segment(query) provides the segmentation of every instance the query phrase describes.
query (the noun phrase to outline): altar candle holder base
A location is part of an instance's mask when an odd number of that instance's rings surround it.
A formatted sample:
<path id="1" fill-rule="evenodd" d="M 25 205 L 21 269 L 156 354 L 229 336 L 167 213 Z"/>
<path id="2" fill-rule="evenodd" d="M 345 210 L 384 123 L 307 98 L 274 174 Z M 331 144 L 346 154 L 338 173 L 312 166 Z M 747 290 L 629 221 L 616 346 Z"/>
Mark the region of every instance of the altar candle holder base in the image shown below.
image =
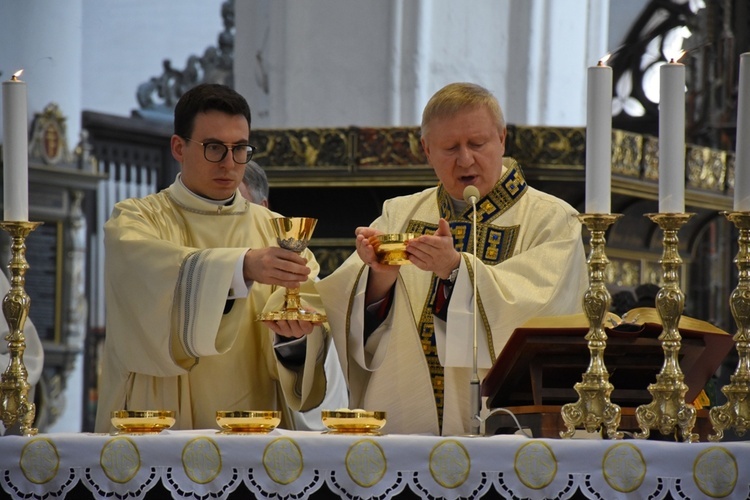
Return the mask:
<path id="1" fill-rule="evenodd" d="M 709 417 L 715 433 L 708 436 L 709 441 L 716 442 L 721 440 L 726 430 L 734 428 L 737 435 L 743 436 L 750 426 L 750 212 L 723 212 L 727 219 L 733 223 L 739 231 L 738 244 L 739 249 L 735 261 L 738 271 L 738 284 L 730 296 L 730 308 L 738 329 L 733 338 L 738 354 L 738 362 L 736 370 L 730 378 L 730 383 L 721 389 L 727 398 L 725 405 L 710 408 Z"/>
<path id="2" fill-rule="evenodd" d="M 651 429 L 658 429 L 661 434 L 668 435 L 679 429 L 683 440 L 689 442 L 698 442 L 698 434 L 691 432 L 696 422 L 697 412 L 694 406 L 685 403 L 685 395 L 688 389 L 681 370 L 678 357 L 681 346 L 681 336 L 677 327 L 684 308 L 685 296 L 679 286 L 679 272 L 682 260 L 679 254 L 677 232 L 695 214 L 689 213 L 656 213 L 646 215 L 663 230 L 663 252 L 661 262 L 663 277 L 663 285 L 656 296 L 655 305 L 663 326 L 663 331 L 659 336 L 664 354 L 664 363 L 661 371 L 656 377 L 657 383 L 648 385 L 648 390 L 654 398 L 651 403 L 637 407 L 635 414 L 638 425 L 642 432 L 633 434 L 636 438 L 645 439 L 649 437 Z"/>
<path id="3" fill-rule="evenodd" d="M 578 402 L 562 405 L 561 414 L 567 429 L 559 433 L 562 438 L 571 438 L 575 433 L 576 427 L 583 426 L 588 433 L 598 432 L 603 425 L 607 430 L 608 437 L 612 439 L 622 439 L 623 433 L 617 431 L 621 418 L 621 408 L 609 400 L 614 387 L 609 381 L 609 375 L 603 359 L 607 338 L 604 328 L 604 323 L 611 304 L 611 296 L 605 285 L 605 272 L 609 263 L 605 251 L 606 242 L 604 233 L 622 214 L 581 214 L 577 217 L 591 232 L 590 253 L 588 261 L 589 275 L 589 287 L 583 296 L 583 308 L 590 325 L 589 330 L 585 337 L 590 353 L 590 363 L 580 382 L 575 384 L 574 388 L 579 395 Z"/>
<path id="4" fill-rule="evenodd" d="M 21 221 L 0 222 L 0 227 L 10 234 L 11 240 L 11 260 L 8 266 L 11 272 L 10 289 L 3 299 L 2 309 L 9 328 L 9 333 L 5 338 L 8 342 L 9 364 L 0 378 L 0 417 L 7 430 L 18 424 L 21 434 L 25 436 L 35 436 L 39 431 L 32 426 L 35 418 L 35 404 L 28 399 L 29 390 L 28 373 L 23 361 L 23 356 L 26 346 L 23 330 L 29 312 L 31 300 L 25 290 L 25 274 L 29 267 L 25 257 L 25 241 L 27 236 L 42 223 Z"/>
<path id="5" fill-rule="evenodd" d="M 318 219 L 305 217 L 282 217 L 270 219 L 280 247 L 300 254 L 306 249 Z M 327 315 L 307 310 L 302 308 L 299 292 L 299 287 L 286 288 L 284 309 L 276 311 L 271 311 L 260 314 L 257 318 L 262 321 L 293 321 L 297 320 L 315 323 L 322 323 L 327 321 Z"/>

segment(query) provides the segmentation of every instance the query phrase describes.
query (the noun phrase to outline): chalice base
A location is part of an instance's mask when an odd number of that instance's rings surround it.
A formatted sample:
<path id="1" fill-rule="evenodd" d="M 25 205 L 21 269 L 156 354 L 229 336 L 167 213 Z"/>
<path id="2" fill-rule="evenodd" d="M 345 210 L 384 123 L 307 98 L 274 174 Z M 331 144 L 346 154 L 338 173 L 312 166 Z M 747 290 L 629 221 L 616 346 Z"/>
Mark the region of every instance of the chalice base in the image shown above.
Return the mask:
<path id="1" fill-rule="evenodd" d="M 324 314 L 308 311 L 301 309 L 291 309 L 289 310 L 273 311 L 264 313 L 259 316 L 260 320 L 265 321 L 280 321 L 284 320 L 289 321 L 308 321 L 312 323 L 323 323 L 327 321 L 327 316 Z"/>

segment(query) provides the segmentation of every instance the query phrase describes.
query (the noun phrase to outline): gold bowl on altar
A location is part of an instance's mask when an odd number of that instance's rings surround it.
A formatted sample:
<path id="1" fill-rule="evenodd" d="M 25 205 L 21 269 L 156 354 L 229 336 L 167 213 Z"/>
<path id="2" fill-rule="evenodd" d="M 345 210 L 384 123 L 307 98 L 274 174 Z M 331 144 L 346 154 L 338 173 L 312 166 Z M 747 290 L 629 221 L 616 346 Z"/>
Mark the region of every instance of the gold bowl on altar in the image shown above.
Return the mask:
<path id="1" fill-rule="evenodd" d="M 175 422 L 175 411 L 167 410 L 117 410 L 111 412 L 111 423 L 117 430 L 117 434 L 157 434 L 164 430 L 171 428 Z"/>
<path id="2" fill-rule="evenodd" d="M 328 429 L 330 433 L 347 434 L 371 434 L 378 435 L 383 427 L 386 423 L 386 412 L 382 411 L 368 411 L 361 409 L 339 409 L 335 410 L 325 410 L 321 411 L 321 418 L 323 423 Z"/>
<path id="3" fill-rule="evenodd" d="M 416 237 L 415 233 L 400 233 L 396 234 L 383 234 L 370 237 L 368 241 L 373 245 L 379 263 L 389 265 L 400 265 L 409 264 L 408 256 L 406 252 L 406 242 Z"/>
<path id="4" fill-rule="evenodd" d="M 217 423 L 221 429 L 220 433 L 225 434 L 265 434 L 270 432 L 276 428 L 280 423 L 281 419 L 281 411 L 216 411 L 216 418 Z"/>

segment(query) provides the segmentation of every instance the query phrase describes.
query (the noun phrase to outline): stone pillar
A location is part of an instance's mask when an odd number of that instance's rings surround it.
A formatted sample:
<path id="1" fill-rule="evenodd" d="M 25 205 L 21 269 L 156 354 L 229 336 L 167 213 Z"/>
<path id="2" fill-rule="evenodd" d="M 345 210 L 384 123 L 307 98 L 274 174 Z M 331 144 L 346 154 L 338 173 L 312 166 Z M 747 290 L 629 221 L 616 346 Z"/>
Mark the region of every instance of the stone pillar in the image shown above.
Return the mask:
<path id="1" fill-rule="evenodd" d="M 470 8 L 453 0 L 319 0 L 314 3 L 283 0 L 250 0 L 236 3 L 237 39 L 235 54 L 235 85 L 252 103 L 255 127 L 395 126 L 420 124 L 422 109 L 430 95 L 445 84 L 456 81 L 474 81 L 492 90 L 505 108 L 508 122 L 521 125 L 583 126 L 585 122 L 585 70 L 607 52 L 608 4 L 597 0 L 472 0 Z"/>
<path id="2" fill-rule="evenodd" d="M 78 144 L 81 126 L 82 76 L 82 0 L 72 0 L 61 2 L 54 0 L 36 0 L 32 2 L 18 1 L 3 2 L 0 18 L 0 79 L 5 80 L 18 69 L 24 69 L 22 78 L 28 84 L 29 120 L 33 119 L 34 113 L 41 113 L 48 103 L 55 102 L 66 118 L 67 140 L 71 150 Z"/>

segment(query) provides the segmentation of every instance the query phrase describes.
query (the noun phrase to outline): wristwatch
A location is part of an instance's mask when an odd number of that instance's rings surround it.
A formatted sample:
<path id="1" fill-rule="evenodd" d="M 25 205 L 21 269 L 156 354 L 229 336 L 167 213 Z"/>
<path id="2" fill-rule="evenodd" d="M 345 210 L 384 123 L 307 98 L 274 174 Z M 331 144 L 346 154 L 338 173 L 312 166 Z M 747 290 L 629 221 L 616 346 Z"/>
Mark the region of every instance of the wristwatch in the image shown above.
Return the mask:
<path id="1" fill-rule="evenodd" d="M 448 277 L 442 281 L 446 284 L 451 286 L 454 285 L 459 273 L 460 265 L 459 266 L 452 270 Z"/>

